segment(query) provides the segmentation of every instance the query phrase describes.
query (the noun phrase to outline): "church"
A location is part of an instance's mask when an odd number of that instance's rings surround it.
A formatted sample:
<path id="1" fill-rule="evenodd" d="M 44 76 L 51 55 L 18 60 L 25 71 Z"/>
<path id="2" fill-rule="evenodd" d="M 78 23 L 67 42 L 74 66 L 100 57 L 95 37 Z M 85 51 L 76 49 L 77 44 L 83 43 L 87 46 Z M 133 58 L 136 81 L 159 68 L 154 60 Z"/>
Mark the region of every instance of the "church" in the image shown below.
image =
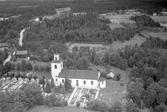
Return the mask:
<path id="1" fill-rule="evenodd" d="M 68 77 L 70 81 L 72 87 L 76 87 L 77 86 L 81 87 L 96 88 L 105 88 L 106 86 L 106 82 L 105 78 L 100 77 L 100 73 L 99 71 L 87 70 L 81 70 L 67 69 L 63 69 L 63 60 L 61 60 L 59 54 L 54 54 L 54 59 L 52 63 L 51 61 L 51 73 L 52 77 L 54 80 L 55 85 L 58 86 L 61 84 L 59 83 L 64 84 L 65 82 L 65 77 Z"/>

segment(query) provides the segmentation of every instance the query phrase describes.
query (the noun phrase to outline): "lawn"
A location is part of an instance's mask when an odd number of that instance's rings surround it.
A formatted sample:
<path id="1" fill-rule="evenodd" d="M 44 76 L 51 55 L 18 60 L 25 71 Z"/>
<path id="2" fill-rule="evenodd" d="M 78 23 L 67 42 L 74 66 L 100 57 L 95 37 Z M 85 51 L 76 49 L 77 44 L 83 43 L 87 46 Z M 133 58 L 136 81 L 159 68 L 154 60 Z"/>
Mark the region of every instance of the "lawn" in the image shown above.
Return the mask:
<path id="1" fill-rule="evenodd" d="M 152 19 L 156 22 L 162 23 L 166 23 L 167 21 L 167 16 L 151 16 Z"/>
<path id="2" fill-rule="evenodd" d="M 71 44 L 67 43 L 65 44 L 69 46 L 68 48 L 70 53 L 71 51 L 72 53 L 72 48 L 76 46 L 79 48 L 81 47 L 85 47 L 89 46 L 91 50 L 93 47 L 97 48 L 102 47 L 100 48 L 104 47 L 106 47 L 101 44 L 92 44 L 78 43 L 74 43 L 70 45 Z"/>
<path id="3" fill-rule="evenodd" d="M 125 93 L 123 93 L 124 89 L 124 86 L 122 86 L 121 87 L 120 82 L 109 80 L 107 80 L 107 86 L 106 84 L 107 87 L 103 89 L 100 90 L 99 94 L 98 99 L 105 102 L 109 105 L 111 105 L 117 101 L 118 101 L 125 96 Z"/>
<path id="4" fill-rule="evenodd" d="M 110 27 L 110 29 L 119 28 L 123 28 L 125 27 L 120 24 L 116 23 L 111 23 L 107 25 L 111 26 Z"/>
<path id="5" fill-rule="evenodd" d="M 119 81 L 124 82 L 126 83 L 129 82 L 129 76 L 128 78 L 129 70 L 128 68 L 125 72 L 125 70 L 122 70 L 118 68 L 111 66 L 110 69 L 110 71 L 114 73 L 115 74 L 121 74 L 121 80 Z M 91 64 L 90 68 L 91 68 L 96 71 L 99 70 L 102 72 L 106 72 L 106 68 L 103 66 L 98 66 Z"/>
<path id="6" fill-rule="evenodd" d="M 120 41 L 114 41 L 111 45 L 110 47 L 114 50 L 119 50 L 117 49 L 125 48 L 126 45 L 135 46 L 137 44 L 139 47 L 144 41 L 145 43 L 146 39 L 142 37 L 137 34 L 134 36 L 135 37 L 131 39 L 131 40 L 123 42 L 123 43 Z"/>
<path id="7" fill-rule="evenodd" d="M 109 15 L 101 14 L 102 17 L 110 19 L 111 22 L 114 23 L 124 23 L 122 22 L 127 23 L 134 23 L 136 22 L 129 19 L 132 15 L 125 15 L 127 14 L 119 15 Z"/>
<path id="8" fill-rule="evenodd" d="M 152 36 L 153 37 L 158 37 L 164 40 L 166 40 L 167 38 L 167 32 L 156 32 L 158 33 L 148 32 L 150 33 L 146 33 Z"/>
<path id="9" fill-rule="evenodd" d="M 70 107 L 72 108 L 68 107 L 53 107 L 41 106 L 37 106 L 27 111 L 28 112 L 95 112 L 93 111 L 89 111 L 84 109 L 78 108 L 74 108 Z"/>

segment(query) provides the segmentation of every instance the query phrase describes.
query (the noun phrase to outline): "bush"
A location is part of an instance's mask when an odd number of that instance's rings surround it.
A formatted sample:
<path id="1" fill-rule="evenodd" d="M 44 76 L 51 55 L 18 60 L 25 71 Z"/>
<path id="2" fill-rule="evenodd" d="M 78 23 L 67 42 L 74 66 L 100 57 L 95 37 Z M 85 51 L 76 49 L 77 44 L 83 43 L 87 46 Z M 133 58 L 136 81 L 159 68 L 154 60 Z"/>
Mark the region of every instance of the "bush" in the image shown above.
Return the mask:
<path id="1" fill-rule="evenodd" d="M 95 111 L 106 112 L 108 107 L 107 108 L 107 104 L 104 102 L 97 100 L 93 100 L 95 101 L 89 101 L 86 103 L 87 107 L 87 109 Z"/>
<path id="2" fill-rule="evenodd" d="M 85 98 L 88 100 L 91 98 L 89 94 L 85 94 Z"/>
<path id="3" fill-rule="evenodd" d="M 52 69 L 48 66 L 45 66 L 45 71 L 48 72 Z"/>
<path id="4" fill-rule="evenodd" d="M 76 107 L 80 107 L 80 101 L 77 101 L 76 103 Z"/>
<path id="5" fill-rule="evenodd" d="M 39 69 L 37 65 L 34 66 L 34 71 L 38 71 L 38 69 Z"/>
<path id="6" fill-rule="evenodd" d="M 120 81 L 121 77 L 121 74 L 117 74 L 116 77 L 116 81 Z"/>
<path id="7" fill-rule="evenodd" d="M 44 67 L 42 65 L 39 69 L 40 71 L 44 71 Z"/>
<path id="8" fill-rule="evenodd" d="M 57 96 L 53 93 L 49 94 L 51 95 L 45 97 L 44 102 L 44 104 L 50 107 L 56 106 L 57 107 L 62 107 L 67 106 L 68 103 L 66 103 L 68 102 L 63 99 L 60 99 L 62 98 Z"/>

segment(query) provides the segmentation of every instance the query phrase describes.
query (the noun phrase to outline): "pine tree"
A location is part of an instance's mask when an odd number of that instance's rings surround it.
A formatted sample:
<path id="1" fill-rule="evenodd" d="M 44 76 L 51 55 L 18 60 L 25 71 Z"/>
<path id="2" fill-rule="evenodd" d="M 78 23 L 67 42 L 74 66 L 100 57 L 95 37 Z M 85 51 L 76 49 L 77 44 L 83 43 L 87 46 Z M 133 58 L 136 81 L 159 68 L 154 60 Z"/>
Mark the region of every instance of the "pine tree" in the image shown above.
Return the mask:
<path id="1" fill-rule="evenodd" d="M 61 89 L 61 93 L 64 94 L 66 94 L 66 90 L 64 84 Z"/>
<path id="2" fill-rule="evenodd" d="M 51 87 L 49 82 L 48 80 L 46 84 L 45 91 L 47 93 L 51 93 Z"/>
<path id="3" fill-rule="evenodd" d="M 51 88 L 54 88 L 55 86 L 53 78 L 51 80 Z"/>

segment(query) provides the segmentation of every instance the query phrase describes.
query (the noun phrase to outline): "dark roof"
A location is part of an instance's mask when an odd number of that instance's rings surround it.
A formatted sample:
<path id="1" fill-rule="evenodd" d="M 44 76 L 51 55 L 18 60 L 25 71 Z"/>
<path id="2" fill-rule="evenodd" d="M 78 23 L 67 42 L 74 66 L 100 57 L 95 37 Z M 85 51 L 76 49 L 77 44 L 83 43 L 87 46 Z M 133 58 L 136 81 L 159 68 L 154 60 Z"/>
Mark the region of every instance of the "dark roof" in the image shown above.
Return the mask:
<path id="1" fill-rule="evenodd" d="M 67 75 L 68 78 L 77 79 L 86 79 L 97 80 L 98 78 L 98 71 L 86 70 L 79 70 L 67 69 L 63 69 L 59 75 L 58 78 L 65 78 Z"/>
<path id="2" fill-rule="evenodd" d="M 101 77 L 97 80 L 100 82 L 107 80 L 106 79 L 102 77 Z"/>

